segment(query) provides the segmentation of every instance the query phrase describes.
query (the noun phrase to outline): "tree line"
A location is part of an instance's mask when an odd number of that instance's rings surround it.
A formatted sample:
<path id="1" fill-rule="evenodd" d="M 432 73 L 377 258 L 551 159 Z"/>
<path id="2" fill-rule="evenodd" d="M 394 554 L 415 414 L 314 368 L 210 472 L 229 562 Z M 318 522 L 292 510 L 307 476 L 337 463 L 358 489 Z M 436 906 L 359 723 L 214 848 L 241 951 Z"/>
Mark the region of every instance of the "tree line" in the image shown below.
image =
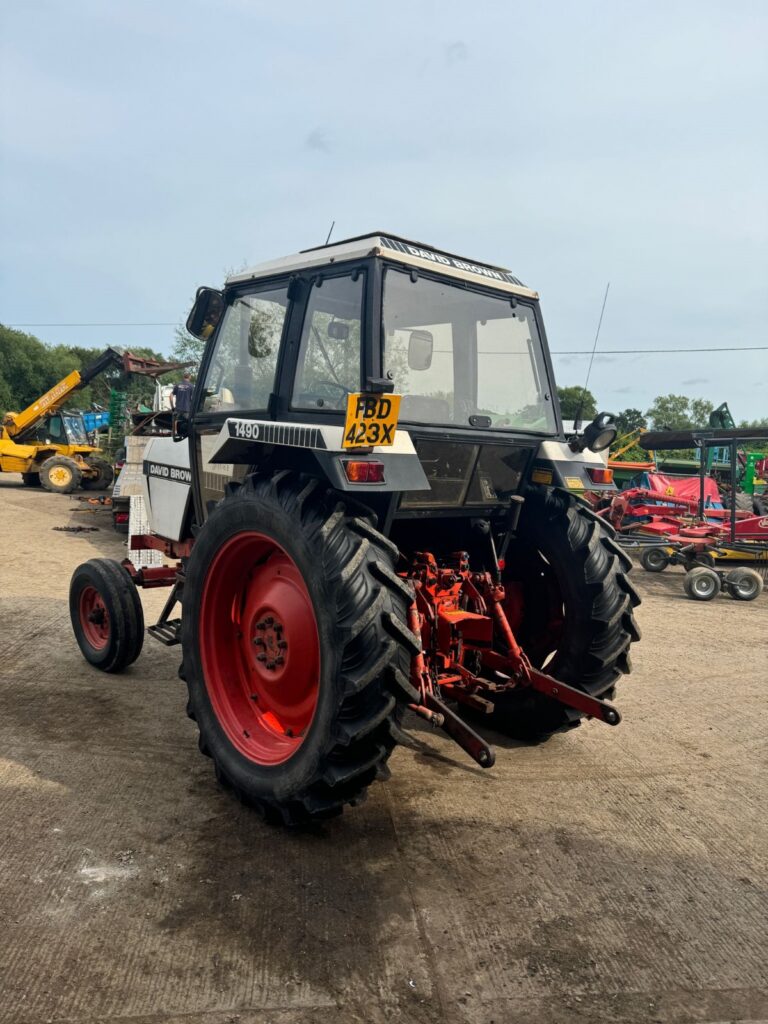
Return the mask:
<path id="1" fill-rule="evenodd" d="M 700 429 L 709 426 L 709 418 L 715 407 L 713 403 L 706 399 L 674 394 L 656 396 L 650 407 L 644 412 L 636 408 L 627 408 L 619 411 L 613 415 L 620 435 L 639 429 L 671 430 Z M 581 407 L 581 419 L 588 422 L 598 413 L 597 402 L 593 394 L 579 386 L 565 386 L 557 388 L 563 419 L 568 420 L 575 419 Z M 741 428 L 768 428 L 768 417 L 756 420 L 741 420 L 736 425 Z"/>
<path id="2" fill-rule="evenodd" d="M 91 364 L 110 346 L 106 343 L 98 347 L 75 345 L 47 345 L 35 336 L 0 324 L 0 416 L 9 411 L 20 412 L 74 370 L 83 370 Z M 95 407 L 108 408 L 111 387 L 127 392 L 129 404 L 147 403 L 151 406 L 155 383 L 151 379 L 131 375 L 128 380 L 119 369 L 109 370 L 73 395 L 70 403 L 73 408 L 87 410 Z M 131 346 L 131 351 L 137 355 L 163 361 L 167 358 L 147 346 Z"/>
<path id="3" fill-rule="evenodd" d="M 74 369 L 82 370 L 95 361 L 108 346 L 48 345 L 33 335 L 0 324 L 0 416 L 8 411 L 21 411 Z M 672 393 L 656 397 L 648 409 L 626 408 L 615 413 L 620 436 L 639 428 L 668 429 L 706 428 L 715 405 L 710 401 Z M 151 405 L 154 383 L 150 378 L 133 377 L 129 382 L 117 371 L 108 371 L 73 396 L 73 404 L 82 409 L 108 406 L 111 387 L 128 390 L 130 403 L 144 402 Z M 579 386 L 562 386 L 557 389 L 563 418 L 570 421 L 580 415 L 583 422 L 591 420 L 599 410 L 594 393 Z M 177 331 L 172 353 L 174 359 L 200 361 L 203 344 L 181 328 Z M 163 361 L 166 356 L 146 346 L 130 346 L 135 354 Z M 752 421 L 740 420 L 738 427 L 768 428 L 768 417 Z"/>

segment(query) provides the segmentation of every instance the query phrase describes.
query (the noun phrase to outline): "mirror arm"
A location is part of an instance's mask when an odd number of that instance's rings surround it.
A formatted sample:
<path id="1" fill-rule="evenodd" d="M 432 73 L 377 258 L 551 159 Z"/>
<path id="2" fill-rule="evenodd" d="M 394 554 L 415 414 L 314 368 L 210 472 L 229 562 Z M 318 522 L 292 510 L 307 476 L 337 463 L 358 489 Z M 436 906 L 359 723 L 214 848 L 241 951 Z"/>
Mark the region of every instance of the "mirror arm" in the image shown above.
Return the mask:
<path id="1" fill-rule="evenodd" d="M 382 394 L 394 392 L 394 381 L 388 378 L 374 377 L 370 376 L 366 378 L 366 391 L 370 393 Z"/>

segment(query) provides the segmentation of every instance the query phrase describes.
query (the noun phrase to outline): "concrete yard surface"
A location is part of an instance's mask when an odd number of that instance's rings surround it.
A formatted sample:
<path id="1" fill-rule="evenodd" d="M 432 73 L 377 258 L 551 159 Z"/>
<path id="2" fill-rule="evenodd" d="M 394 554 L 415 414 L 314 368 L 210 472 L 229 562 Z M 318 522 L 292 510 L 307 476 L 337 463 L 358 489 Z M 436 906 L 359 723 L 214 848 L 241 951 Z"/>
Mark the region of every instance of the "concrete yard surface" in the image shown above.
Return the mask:
<path id="1" fill-rule="evenodd" d="M 625 720 L 617 729 L 592 722 L 537 747 L 496 738 L 497 764 L 484 772 L 442 735 L 409 722 L 416 742 L 394 752 L 391 781 L 372 787 L 368 801 L 312 833 L 291 834 L 265 824 L 216 783 L 210 761 L 198 753 L 195 725 L 184 716 L 186 693 L 176 674 L 181 652 L 147 639 L 140 661 L 119 677 L 102 675 L 82 660 L 70 630 L 67 595 L 72 569 L 91 556 L 125 557 L 125 539 L 112 531 L 108 512 L 83 512 L 84 502 L 20 486 L 18 476 L 0 477 L 0 636 L 0 1023 L 333 1024 L 398 1022 L 459 1024 L 760 1021 L 768 1018 L 768 835 L 767 793 L 768 594 L 748 605 L 723 597 L 702 605 L 683 597 L 681 570 L 633 575 L 645 601 L 638 614 L 645 639 L 634 648 L 635 672 L 622 682 L 617 701 Z M 149 623 L 167 594 L 155 590 L 143 595 Z M 78 523 L 99 531 L 72 535 L 52 528 Z"/>

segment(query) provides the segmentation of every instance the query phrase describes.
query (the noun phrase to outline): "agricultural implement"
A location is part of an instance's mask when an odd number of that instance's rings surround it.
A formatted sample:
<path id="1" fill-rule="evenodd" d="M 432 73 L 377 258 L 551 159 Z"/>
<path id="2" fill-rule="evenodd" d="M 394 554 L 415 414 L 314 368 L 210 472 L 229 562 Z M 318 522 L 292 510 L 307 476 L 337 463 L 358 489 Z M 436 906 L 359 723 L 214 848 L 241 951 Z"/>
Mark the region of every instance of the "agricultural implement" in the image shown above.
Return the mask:
<path id="1" fill-rule="evenodd" d="M 0 472 L 20 473 L 26 486 L 42 486 L 51 492 L 70 493 L 80 486 L 86 489 L 101 489 L 107 487 L 113 479 L 112 465 L 102 457 L 101 449 L 90 445 L 82 413 L 66 413 L 64 407 L 72 396 L 102 373 L 112 368 L 118 368 L 127 373 L 156 376 L 186 365 L 178 363 L 164 363 L 108 348 L 88 368 L 79 371 L 74 370 L 21 412 L 7 412 L 0 426 Z"/>
<path id="2" fill-rule="evenodd" d="M 83 656 L 101 671 L 119 672 L 139 656 L 145 632 L 139 588 L 168 587 L 168 600 L 149 634 L 169 646 L 181 644 L 180 674 L 188 686 L 188 714 L 198 725 L 200 750 L 213 759 L 218 779 L 263 813 L 292 825 L 329 816 L 362 799 L 372 781 L 388 775 L 387 759 L 413 715 L 450 735 L 481 767 L 490 768 L 495 754 L 476 727 L 479 720 L 518 737 L 543 738 L 590 718 L 614 726 L 621 718 L 611 701 L 618 678 L 630 669 L 629 645 L 640 637 L 632 612 L 639 600 L 627 576 L 631 561 L 614 540 L 614 530 L 575 496 L 609 487 L 602 457 L 616 430 L 604 413 L 578 434 L 565 437 L 537 295 L 508 272 L 396 237 L 374 234 L 307 251 L 231 276 L 222 291 L 200 288 L 186 326 L 207 343 L 190 416 L 175 420 L 175 437 L 149 439 L 144 455 L 144 494 L 151 530 L 130 540 L 131 551 L 159 550 L 167 563 L 146 568 L 97 558 L 79 566 L 72 579 L 69 611 Z"/>
<path id="3" fill-rule="evenodd" d="M 640 548 L 640 562 L 648 572 L 660 572 L 672 565 L 683 565 L 686 571 L 683 588 L 692 599 L 710 600 L 722 591 L 739 600 L 754 600 L 763 591 L 762 576 L 752 568 L 739 567 L 726 571 L 717 568 L 716 561 L 768 563 L 768 517 L 757 509 L 751 512 L 737 508 L 738 495 L 735 482 L 731 482 L 729 497 L 730 508 L 725 508 L 716 481 L 706 474 L 707 450 L 728 447 L 731 467 L 738 467 L 737 446 L 740 441 L 767 438 L 768 431 L 753 431 L 745 438 L 743 430 L 713 428 L 707 431 L 644 433 L 639 443 L 644 447 L 675 448 L 699 447 L 701 453 L 699 478 L 646 474 L 647 486 L 627 489 L 602 502 L 597 514 L 608 520 L 620 534 L 624 542 Z"/>

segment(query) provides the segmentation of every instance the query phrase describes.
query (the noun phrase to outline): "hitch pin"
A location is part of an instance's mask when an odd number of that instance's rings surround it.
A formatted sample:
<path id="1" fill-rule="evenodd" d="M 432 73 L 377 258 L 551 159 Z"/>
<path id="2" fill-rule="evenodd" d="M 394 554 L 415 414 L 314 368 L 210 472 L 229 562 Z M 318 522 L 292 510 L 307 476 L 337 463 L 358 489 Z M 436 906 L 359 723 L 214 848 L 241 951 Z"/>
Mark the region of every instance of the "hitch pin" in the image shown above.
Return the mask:
<path id="1" fill-rule="evenodd" d="M 438 712 L 434 712 L 425 706 L 411 703 L 408 708 L 431 724 L 436 728 L 440 728 L 444 725 L 445 719 L 444 715 Z"/>

